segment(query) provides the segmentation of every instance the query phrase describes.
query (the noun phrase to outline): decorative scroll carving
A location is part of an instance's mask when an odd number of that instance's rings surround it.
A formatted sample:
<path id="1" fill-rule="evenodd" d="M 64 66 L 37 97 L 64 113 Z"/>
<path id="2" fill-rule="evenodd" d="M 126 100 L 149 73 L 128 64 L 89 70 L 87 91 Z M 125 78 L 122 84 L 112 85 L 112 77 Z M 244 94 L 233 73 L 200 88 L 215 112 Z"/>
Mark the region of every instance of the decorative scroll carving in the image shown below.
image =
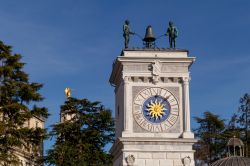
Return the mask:
<path id="1" fill-rule="evenodd" d="M 184 158 L 183 157 L 183 162 L 184 166 L 190 166 L 191 160 L 192 159 L 188 156 Z"/>
<path id="2" fill-rule="evenodd" d="M 188 85 L 190 80 L 192 79 L 189 77 L 182 77 L 182 80 L 184 85 Z"/>
<path id="3" fill-rule="evenodd" d="M 124 84 L 128 83 L 129 82 L 129 78 L 130 77 L 126 76 L 124 78 Z"/>
<path id="4" fill-rule="evenodd" d="M 135 162 L 135 158 L 134 155 L 128 155 L 125 159 L 128 165 L 129 166 L 133 166 L 134 162 Z"/>

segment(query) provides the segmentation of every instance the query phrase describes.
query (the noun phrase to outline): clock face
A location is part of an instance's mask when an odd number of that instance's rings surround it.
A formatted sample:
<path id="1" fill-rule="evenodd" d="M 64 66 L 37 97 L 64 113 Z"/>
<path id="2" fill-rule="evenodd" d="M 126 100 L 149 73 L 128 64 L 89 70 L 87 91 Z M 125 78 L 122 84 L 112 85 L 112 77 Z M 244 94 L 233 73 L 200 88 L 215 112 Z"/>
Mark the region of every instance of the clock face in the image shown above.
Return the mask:
<path id="1" fill-rule="evenodd" d="M 143 128 L 148 131 L 153 132 L 163 132 L 167 130 L 175 124 L 179 116 L 179 106 L 178 102 L 176 98 L 171 92 L 166 89 L 162 88 L 156 88 L 158 87 L 154 88 L 148 88 L 144 89 L 138 93 L 139 94 L 135 97 L 134 104 L 133 115 L 136 122 Z"/>

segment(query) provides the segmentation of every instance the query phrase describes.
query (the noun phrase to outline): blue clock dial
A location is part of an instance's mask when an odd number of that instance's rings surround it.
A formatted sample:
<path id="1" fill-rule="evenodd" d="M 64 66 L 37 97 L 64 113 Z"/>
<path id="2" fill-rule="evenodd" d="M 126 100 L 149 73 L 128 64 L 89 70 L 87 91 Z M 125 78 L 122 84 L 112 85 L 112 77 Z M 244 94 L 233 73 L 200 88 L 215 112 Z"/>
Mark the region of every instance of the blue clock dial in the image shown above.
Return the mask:
<path id="1" fill-rule="evenodd" d="M 174 125 L 175 125 L 178 119 L 179 115 L 179 105 L 176 97 L 168 90 L 163 88 L 157 87 L 149 87 L 151 88 L 146 88 L 141 90 L 135 97 L 133 107 L 133 113 L 134 119 L 137 123 L 139 126 L 148 131 L 157 133 L 160 132 L 164 132 L 166 131 Z"/>
<path id="2" fill-rule="evenodd" d="M 170 106 L 168 101 L 162 97 L 160 96 L 152 96 L 145 100 L 144 104 L 143 105 L 143 114 L 144 116 L 149 122 L 154 123 L 160 123 L 166 120 L 170 113 Z"/>

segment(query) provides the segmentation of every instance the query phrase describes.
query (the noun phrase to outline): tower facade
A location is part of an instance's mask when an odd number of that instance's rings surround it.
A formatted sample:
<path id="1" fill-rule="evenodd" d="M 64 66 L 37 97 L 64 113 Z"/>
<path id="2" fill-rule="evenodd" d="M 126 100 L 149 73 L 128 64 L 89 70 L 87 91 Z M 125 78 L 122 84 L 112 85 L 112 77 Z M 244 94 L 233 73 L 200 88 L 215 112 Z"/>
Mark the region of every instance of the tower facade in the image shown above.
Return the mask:
<path id="1" fill-rule="evenodd" d="M 113 69 L 110 78 L 110 82 L 115 88 L 115 110 L 116 140 L 110 151 L 114 157 L 113 166 L 194 166 L 194 151 L 191 146 L 196 142 L 190 128 L 189 82 L 190 80 L 189 69 L 195 59 L 194 57 L 188 57 L 188 50 L 174 49 L 144 48 L 124 49 L 119 57 L 118 56 L 113 65 Z"/>

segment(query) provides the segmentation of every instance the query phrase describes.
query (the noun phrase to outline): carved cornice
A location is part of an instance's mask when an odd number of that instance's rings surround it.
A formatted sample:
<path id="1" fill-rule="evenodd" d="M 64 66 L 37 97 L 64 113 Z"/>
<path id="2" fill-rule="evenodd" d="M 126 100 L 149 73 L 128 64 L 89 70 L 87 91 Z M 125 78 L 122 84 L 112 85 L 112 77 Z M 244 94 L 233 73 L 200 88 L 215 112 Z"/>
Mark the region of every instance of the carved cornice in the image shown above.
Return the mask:
<path id="1" fill-rule="evenodd" d="M 158 81 L 156 82 L 158 83 L 155 82 L 153 77 L 152 76 L 150 77 L 144 77 L 130 76 L 132 77 L 127 77 L 129 82 L 136 83 L 155 83 L 153 84 L 162 83 L 181 83 L 182 81 L 182 77 L 159 77 Z"/>
<path id="2" fill-rule="evenodd" d="M 154 64 L 156 69 L 157 66 L 158 67 L 160 71 L 160 73 L 171 73 L 188 73 L 188 69 L 192 64 L 195 60 L 195 58 L 193 57 L 177 57 L 179 58 L 173 57 L 169 58 L 159 57 L 131 57 L 119 56 L 117 58 L 113 64 L 112 72 L 109 81 L 113 86 L 119 86 L 122 80 L 126 75 L 125 73 L 134 74 L 138 73 L 137 75 L 141 74 L 142 76 L 147 75 L 152 75 L 152 69 L 154 69 Z M 155 65 L 155 63 L 161 64 L 159 65 Z M 163 76 L 158 76 L 161 77 Z"/>

